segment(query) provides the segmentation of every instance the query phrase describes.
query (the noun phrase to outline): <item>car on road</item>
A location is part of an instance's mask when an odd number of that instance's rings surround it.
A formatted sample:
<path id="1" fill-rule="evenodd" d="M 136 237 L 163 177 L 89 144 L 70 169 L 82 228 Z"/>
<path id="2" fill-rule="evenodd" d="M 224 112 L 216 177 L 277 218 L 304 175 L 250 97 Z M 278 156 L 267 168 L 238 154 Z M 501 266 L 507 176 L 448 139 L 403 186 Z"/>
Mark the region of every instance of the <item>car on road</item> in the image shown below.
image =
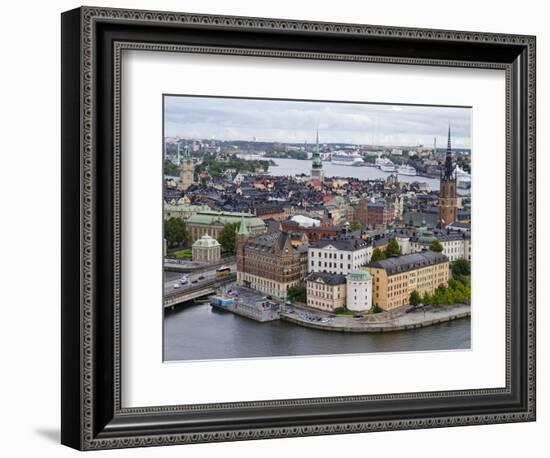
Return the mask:
<path id="1" fill-rule="evenodd" d="M 180 288 L 180 284 L 178 283 L 174 284 L 173 287 L 174 289 L 178 289 Z"/>
<path id="2" fill-rule="evenodd" d="M 194 278 L 191 283 L 194 284 L 198 283 L 197 282 L 196 278 L 195 280 Z"/>
<path id="3" fill-rule="evenodd" d="M 205 277 L 202 275 L 201 274 L 198 278 L 198 280 L 203 280 Z"/>

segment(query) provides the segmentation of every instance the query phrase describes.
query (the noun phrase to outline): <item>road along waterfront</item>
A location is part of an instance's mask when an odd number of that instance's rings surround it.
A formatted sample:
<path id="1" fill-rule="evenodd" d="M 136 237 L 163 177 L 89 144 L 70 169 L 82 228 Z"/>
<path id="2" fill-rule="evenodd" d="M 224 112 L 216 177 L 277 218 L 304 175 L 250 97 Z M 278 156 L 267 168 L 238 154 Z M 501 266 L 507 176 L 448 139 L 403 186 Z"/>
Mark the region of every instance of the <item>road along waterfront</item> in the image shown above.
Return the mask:
<path id="1" fill-rule="evenodd" d="M 164 326 L 164 361 L 171 361 L 288 356 L 323 355 L 383 352 L 450 350 L 470 349 L 470 318 L 467 317 L 425 327 L 401 331 L 374 333 L 332 332 L 300 326 L 283 320 L 260 323 L 237 315 L 212 308 L 209 303 L 196 304 L 188 303 L 165 313 Z"/>
<path id="2" fill-rule="evenodd" d="M 413 310 L 408 314 L 404 311 L 394 316 L 383 317 L 384 313 L 375 315 L 357 316 L 336 316 L 324 313 L 317 314 L 315 321 L 308 317 L 308 313 L 298 312 L 294 309 L 291 313 L 281 313 L 280 318 L 295 324 L 326 331 L 363 333 L 368 332 L 391 332 L 404 331 L 426 327 L 458 319 L 469 317 L 471 313 L 469 304 L 457 304 L 450 306 L 432 307 Z"/>

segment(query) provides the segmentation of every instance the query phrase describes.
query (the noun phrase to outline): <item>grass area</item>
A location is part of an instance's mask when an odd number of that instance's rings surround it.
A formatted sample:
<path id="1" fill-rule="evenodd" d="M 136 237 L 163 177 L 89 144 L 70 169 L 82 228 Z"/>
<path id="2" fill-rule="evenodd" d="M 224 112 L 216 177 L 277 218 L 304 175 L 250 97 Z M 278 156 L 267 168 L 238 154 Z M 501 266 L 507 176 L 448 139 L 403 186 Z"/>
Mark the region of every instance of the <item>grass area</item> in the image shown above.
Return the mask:
<path id="1" fill-rule="evenodd" d="M 192 260 L 192 251 L 189 247 L 188 249 L 184 249 L 170 253 L 170 254 L 175 256 L 178 259 Z"/>

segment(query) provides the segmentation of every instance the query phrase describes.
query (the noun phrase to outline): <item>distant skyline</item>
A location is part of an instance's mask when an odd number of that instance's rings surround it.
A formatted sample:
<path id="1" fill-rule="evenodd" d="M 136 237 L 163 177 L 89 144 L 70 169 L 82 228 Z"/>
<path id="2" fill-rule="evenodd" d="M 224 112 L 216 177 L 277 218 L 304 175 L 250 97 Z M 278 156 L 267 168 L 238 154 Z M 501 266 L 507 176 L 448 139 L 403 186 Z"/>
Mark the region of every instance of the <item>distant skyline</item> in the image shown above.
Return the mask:
<path id="1" fill-rule="evenodd" d="M 317 127 L 320 143 L 339 143 L 412 146 L 421 145 L 431 147 L 436 136 L 438 149 L 447 146 L 447 129 L 451 123 L 452 148 L 471 148 L 471 108 L 373 104 L 363 103 L 328 102 L 225 98 L 211 97 L 165 96 L 165 136 L 202 139 L 213 138 L 218 140 L 233 141 L 239 140 L 296 143 L 314 143 Z"/>

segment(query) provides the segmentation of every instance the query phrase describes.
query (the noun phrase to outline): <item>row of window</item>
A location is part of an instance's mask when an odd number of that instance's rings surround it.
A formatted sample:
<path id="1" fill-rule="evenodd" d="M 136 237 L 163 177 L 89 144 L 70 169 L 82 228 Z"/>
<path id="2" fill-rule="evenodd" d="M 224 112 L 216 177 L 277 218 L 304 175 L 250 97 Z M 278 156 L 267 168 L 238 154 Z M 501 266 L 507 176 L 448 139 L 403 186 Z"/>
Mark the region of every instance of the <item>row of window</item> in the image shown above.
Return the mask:
<path id="1" fill-rule="evenodd" d="M 322 267 L 337 268 L 344 269 L 344 264 L 340 263 L 339 264 L 335 262 L 324 262 L 324 266 L 322 261 L 318 261 L 318 267 Z M 315 267 L 315 263 L 312 259 L 311 263 L 311 267 Z M 351 269 L 351 264 L 347 264 L 347 270 Z"/>
<path id="2" fill-rule="evenodd" d="M 319 252 L 321 251 L 317 252 L 318 256 L 319 257 L 323 257 L 327 259 L 338 259 L 338 254 L 336 253 Z M 315 251 L 311 250 L 310 249 L 310 253 L 312 257 L 315 257 Z M 344 259 L 344 255 L 340 252 L 339 259 Z M 351 261 L 351 254 L 347 254 L 347 259 Z"/>

